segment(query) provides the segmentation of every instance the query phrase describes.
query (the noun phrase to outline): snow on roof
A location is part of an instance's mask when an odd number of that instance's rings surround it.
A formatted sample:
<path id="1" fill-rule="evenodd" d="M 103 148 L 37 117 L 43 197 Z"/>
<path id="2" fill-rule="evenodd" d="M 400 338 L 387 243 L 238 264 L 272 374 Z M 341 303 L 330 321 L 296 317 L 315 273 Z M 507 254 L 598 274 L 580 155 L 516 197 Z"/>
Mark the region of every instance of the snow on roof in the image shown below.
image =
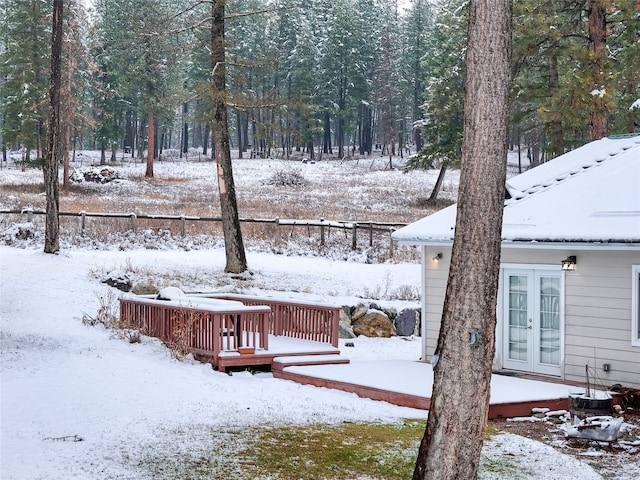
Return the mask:
<path id="1" fill-rule="evenodd" d="M 540 242 L 547 243 L 566 242 L 573 243 L 640 244 L 640 135 L 603 138 L 585 145 L 510 179 L 506 186 L 509 198 L 505 200 L 502 236 L 503 242 Z M 392 235 L 395 241 L 405 244 L 447 244 L 453 241 L 457 205 L 453 205 L 400 229 Z"/>

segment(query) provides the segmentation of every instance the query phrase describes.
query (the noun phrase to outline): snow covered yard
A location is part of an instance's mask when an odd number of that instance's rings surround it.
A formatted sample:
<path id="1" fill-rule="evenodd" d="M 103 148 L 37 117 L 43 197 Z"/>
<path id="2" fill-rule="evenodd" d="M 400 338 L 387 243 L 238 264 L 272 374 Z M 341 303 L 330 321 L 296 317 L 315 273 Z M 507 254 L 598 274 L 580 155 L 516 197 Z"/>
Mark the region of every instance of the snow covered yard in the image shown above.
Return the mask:
<path id="1" fill-rule="evenodd" d="M 240 479 L 244 470 L 233 454 L 241 447 L 254 427 L 365 422 L 399 423 L 407 418 L 424 419 L 426 413 L 356 397 L 350 394 L 273 379 L 270 374 L 241 373 L 230 376 L 213 371 L 208 365 L 173 359 L 168 350 L 156 340 L 146 338 L 138 345 L 116 338 L 110 331 L 81 324 L 81 316 L 97 310 L 97 296 L 107 288 L 95 278 L 95 272 L 128 264 L 158 271 L 181 272 L 199 271 L 197 278 L 222 271 L 224 256 L 222 249 L 192 252 L 143 250 L 132 252 L 69 250 L 53 257 L 32 249 L 16 249 L 2 246 L 1 253 L 2 380 L 2 459 L 0 472 L 3 479 L 144 478 L 226 478 L 231 470 Z M 260 293 L 273 293 L 294 284 L 312 298 L 339 301 L 353 300 L 363 286 L 372 288 L 386 271 L 392 282 L 418 281 L 419 267 L 411 264 L 375 265 L 338 263 L 323 259 L 282 257 L 256 253 L 248 255 Z M 600 478 L 589 466 L 548 447 L 515 435 L 496 435 L 485 447 L 485 478 Z M 355 359 L 418 359 L 420 342 L 396 339 L 370 340 L 370 349 L 342 349 Z M 203 456 L 217 459 L 205 475 L 181 470 Z"/>
<path id="2" fill-rule="evenodd" d="M 250 274 L 237 277 L 223 274 L 224 252 L 219 239 L 209 236 L 180 238 L 155 234 L 149 230 L 112 236 L 112 243 L 70 236 L 63 237 L 61 254 L 53 256 L 42 254 L 42 230 L 36 222 L 35 237 L 16 242 L 14 247 L 0 246 L 0 478 L 10 480 L 256 478 L 236 452 L 252 445 L 253 431 L 272 428 L 339 428 L 347 422 L 376 422 L 401 426 L 408 418 L 423 422 L 427 413 L 360 398 L 352 394 L 276 380 L 269 374 L 237 373 L 231 376 L 213 371 L 209 365 L 176 360 L 159 341 L 143 337 L 142 343 L 129 343 L 101 327 L 90 327 L 82 323 L 83 314 L 96 315 L 100 297 L 110 290 L 99 279 L 113 270 L 127 271 L 138 283 L 179 286 L 186 291 L 233 292 L 354 305 L 363 297 L 402 307 L 409 299 L 397 294 L 420 284 L 419 263 L 373 262 L 366 247 L 355 252 L 332 245 L 323 252 L 289 236 L 286 248 L 277 249 L 254 240 L 247 242 Z M 366 160 L 346 162 L 321 162 L 303 165 L 275 160 L 242 160 L 233 165 L 242 213 L 246 216 L 287 217 L 370 220 L 415 220 L 426 213 L 414 200 L 428 195 L 436 179 L 437 171 L 404 173 L 381 169 L 384 161 Z M 61 208 L 73 211 L 99 206 L 112 211 L 142 210 L 146 213 L 187 213 L 185 205 L 204 215 L 216 208 L 215 181 L 211 162 L 158 162 L 154 181 L 143 180 L 144 164 L 127 164 L 121 169 L 121 180 L 103 185 L 84 185 L 61 198 Z M 512 434 L 497 434 L 485 444 L 481 478 L 600 479 L 587 464 L 593 456 L 580 461 L 540 442 Z M 40 207 L 43 201 L 41 170 L 0 169 L 0 208 Z M 360 339 L 357 348 L 341 348 L 352 360 L 419 359 L 420 339 Z M 307 184 L 293 188 L 274 187 L 268 181 L 276 171 L 300 170 Z M 622 455 L 620 468 L 607 471 L 607 478 L 640 479 L 640 467 L 632 455 Z M 455 198 L 458 172 L 448 172 L 442 197 Z M 418 444 L 395 454 L 410 457 L 417 453 Z M 11 226 L 3 216 L 0 234 Z"/>

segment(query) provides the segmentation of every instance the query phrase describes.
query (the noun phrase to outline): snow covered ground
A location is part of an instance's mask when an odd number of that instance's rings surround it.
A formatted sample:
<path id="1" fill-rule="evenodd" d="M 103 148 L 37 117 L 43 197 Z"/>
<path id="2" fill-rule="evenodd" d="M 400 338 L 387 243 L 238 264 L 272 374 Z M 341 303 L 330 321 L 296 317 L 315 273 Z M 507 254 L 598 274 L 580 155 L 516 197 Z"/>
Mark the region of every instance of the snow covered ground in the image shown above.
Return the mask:
<path id="1" fill-rule="evenodd" d="M 359 398 L 352 394 L 274 379 L 270 374 L 237 373 L 231 376 L 213 371 L 208 365 L 176 360 L 161 343 L 148 337 L 133 345 L 101 327 L 90 327 L 82 323 L 83 314 L 96 315 L 100 299 L 111 289 L 100 282 L 101 277 L 114 270 L 128 271 L 136 281 L 181 287 L 185 291 L 225 291 L 354 305 L 363 298 L 381 298 L 399 308 L 407 304 L 406 296 L 392 294 L 420 286 L 420 269 L 417 263 L 369 263 L 367 252 L 319 252 L 288 238 L 289 248 L 275 250 L 257 242 L 248 242 L 249 275 L 238 277 L 224 274 L 224 252 L 219 239 L 165 237 L 142 231 L 135 235 L 121 233 L 112 244 L 92 240 L 63 238 L 60 255 L 42 254 L 43 236 L 37 221 L 35 237 L 0 247 L 0 476 L 3 480 L 132 479 L 200 478 L 183 471 L 185 460 L 213 450 L 228 456 L 240 446 L 243 436 L 232 433 L 254 425 L 297 425 L 371 421 L 395 423 L 407 418 L 425 418 L 426 412 Z M 252 205 L 247 199 L 266 197 L 273 210 L 263 215 L 287 218 L 304 208 L 328 219 L 378 219 L 425 214 L 411 202 L 430 193 L 438 171 L 403 173 L 384 170 L 383 159 L 348 162 L 321 162 L 304 166 L 305 188 L 280 190 L 264 184 L 277 170 L 296 170 L 299 166 L 276 160 L 243 160 L 234 165 L 237 188 L 246 209 Z M 127 200 L 146 213 L 168 213 L 172 207 L 180 211 L 199 197 L 204 206 L 216 204 L 211 163 L 173 161 L 157 163 L 154 182 L 141 181 L 145 165 L 136 162 L 119 167 L 122 180 L 106 185 L 88 186 L 60 199 L 62 207 L 75 211 L 75 206 L 98 205 L 113 211 L 131 211 L 120 203 Z M 600 478 L 588 465 L 543 444 L 511 434 L 500 434 L 485 444 L 484 462 L 504 466 L 503 475 L 485 473 L 481 478 L 585 479 Z M 35 170 L 20 171 L 14 164 L 0 170 L 0 208 L 40 207 L 44 197 L 36 186 L 42 184 L 42 172 Z M 340 349 L 353 360 L 418 360 L 421 340 L 359 338 L 356 347 Z M 455 199 L 458 172 L 448 172 L 442 196 Z M 640 479 L 640 467 L 628 467 L 618 478 Z M 164 472 L 142 467 L 149 458 L 166 464 Z M 0 239 L 10 225 L 4 216 L 0 225 Z M 88 163 L 96 153 L 85 153 Z M 332 187 L 340 194 L 331 196 Z"/>
<path id="2" fill-rule="evenodd" d="M 73 249 L 54 255 L 43 254 L 40 249 L 20 249 L 2 246 L 0 250 L 1 382 L 1 456 L 0 477 L 5 480 L 32 479 L 121 479 L 178 478 L 175 473 L 152 474 L 139 466 L 144 458 L 164 458 L 176 469 L 181 455 L 194 455 L 212 448 L 234 450 L 227 432 L 254 425 L 286 425 L 369 421 L 396 422 L 406 418 L 425 418 L 425 412 L 359 398 L 351 394 L 273 379 L 270 374 L 221 374 L 202 364 L 175 360 L 160 342 L 146 338 L 139 344 L 130 344 L 102 328 L 85 326 L 80 320 L 85 313 L 95 315 L 99 297 L 107 288 L 96 277 L 96 273 L 126 266 L 160 272 L 182 272 L 188 279 L 220 274 L 224 264 L 224 250 L 216 249 L 187 252 L 148 250 L 122 252 Z M 393 285 L 418 281 L 419 266 L 414 264 L 392 264 L 378 265 L 338 262 L 317 258 L 287 257 L 249 252 L 248 259 L 254 274 L 252 292 L 265 294 L 295 289 L 299 297 L 336 302 L 355 302 L 362 291 L 383 282 Z M 514 435 L 502 434 L 487 443 L 484 452 L 487 462 L 498 458 L 512 465 L 501 478 L 494 473 L 483 478 L 593 479 L 600 478 L 589 466 L 550 447 Z M 343 352 L 355 359 L 418 359 L 420 342 L 397 339 L 359 339 L 359 348 L 343 348 Z"/>

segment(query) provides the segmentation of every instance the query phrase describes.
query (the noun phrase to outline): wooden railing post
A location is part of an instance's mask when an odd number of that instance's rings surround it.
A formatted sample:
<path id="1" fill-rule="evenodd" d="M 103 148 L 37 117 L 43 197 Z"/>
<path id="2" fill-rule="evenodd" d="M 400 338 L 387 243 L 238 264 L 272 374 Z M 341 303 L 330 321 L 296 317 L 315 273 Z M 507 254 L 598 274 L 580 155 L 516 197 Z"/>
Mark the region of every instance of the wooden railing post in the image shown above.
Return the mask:
<path id="1" fill-rule="evenodd" d="M 320 246 L 324 246 L 325 244 L 325 228 L 323 222 L 324 222 L 324 218 L 321 218 L 320 221 L 321 225 L 320 226 L 320 235 L 321 237 L 320 242 Z"/>

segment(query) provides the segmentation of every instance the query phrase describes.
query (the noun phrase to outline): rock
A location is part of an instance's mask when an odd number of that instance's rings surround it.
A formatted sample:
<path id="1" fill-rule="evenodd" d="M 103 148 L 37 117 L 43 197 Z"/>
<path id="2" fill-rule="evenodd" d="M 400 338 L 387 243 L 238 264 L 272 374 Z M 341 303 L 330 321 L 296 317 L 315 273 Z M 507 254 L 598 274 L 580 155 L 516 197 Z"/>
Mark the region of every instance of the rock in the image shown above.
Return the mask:
<path id="1" fill-rule="evenodd" d="M 369 305 L 369 309 L 377 310 L 380 311 L 384 311 L 384 309 L 378 304 L 374 302 L 371 302 Z"/>
<path id="2" fill-rule="evenodd" d="M 362 303 L 360 303 L 354 307 L 351 313 L 351 322 L 353 323 L 364 316 L 369 310 L 368 306 Z"/>
<path id="3" fill-rule="evenodd" d="M 340 324 L 339 327 L 339 338 L 355 338 L 356 336 L 353 331 L 351 327 L 346 327 L 342 324 Z"/>
<path id="4" fill-rule="evenodd" d="M 381 310 L 387 315 L 387 316 L 390 320 L 394 321 L 398 314 L 397 309 L 393 307 L 387 307 Z"/>
<path id="5" fill-rule="evenodd" d="M 394 325 L 399 336 L 410 336 L 415 334 L 416 326 L 419 317 L 418 312 L 414 309 L 404 309 L 399 313 L 395 319 Z"/>
<path id="6" fill-rule="evenodd" d="M 143 283 L 141 284 L 136 284 L 132 286 L 131 292 L 137 295 L 148 295 L 157 294 L 158 292 L 158 288 L 152 285 Z"/>
<path id="7" fill-rule="evenodd" d="M 182 300 L 186 298 L 185 294 L 180 288 L 176 287 L 165 287 L 159 291 L 156 297 L 157 300 L 176 301 Z"/>
<path id="8" fill-rule="evenodd" d="M 108 285 L 118 289 L 124 292 L 129 292 L 132 288 L 132 281 L 128 274 L 119 270 L 115 270 L 107 274 L 107 275 L 101 282 Z"/>
<path id="9" fill-rule="evenodd" d="M 363 335 L 369 337 L 377 337 L 388 338 L 397 334 L 392 322 L 383 312 L 375 310 L 370 310 L 363 316 L 354 322 L 352 326 L 355 335 Z"/>
<path id="10" fill-rule="evenodd" d="M 351 307 L 347 306 L 343 306 L 340 311 L 339 324 L 339 338 L 354 338 L 355 336 L 351 326 Z"/>

